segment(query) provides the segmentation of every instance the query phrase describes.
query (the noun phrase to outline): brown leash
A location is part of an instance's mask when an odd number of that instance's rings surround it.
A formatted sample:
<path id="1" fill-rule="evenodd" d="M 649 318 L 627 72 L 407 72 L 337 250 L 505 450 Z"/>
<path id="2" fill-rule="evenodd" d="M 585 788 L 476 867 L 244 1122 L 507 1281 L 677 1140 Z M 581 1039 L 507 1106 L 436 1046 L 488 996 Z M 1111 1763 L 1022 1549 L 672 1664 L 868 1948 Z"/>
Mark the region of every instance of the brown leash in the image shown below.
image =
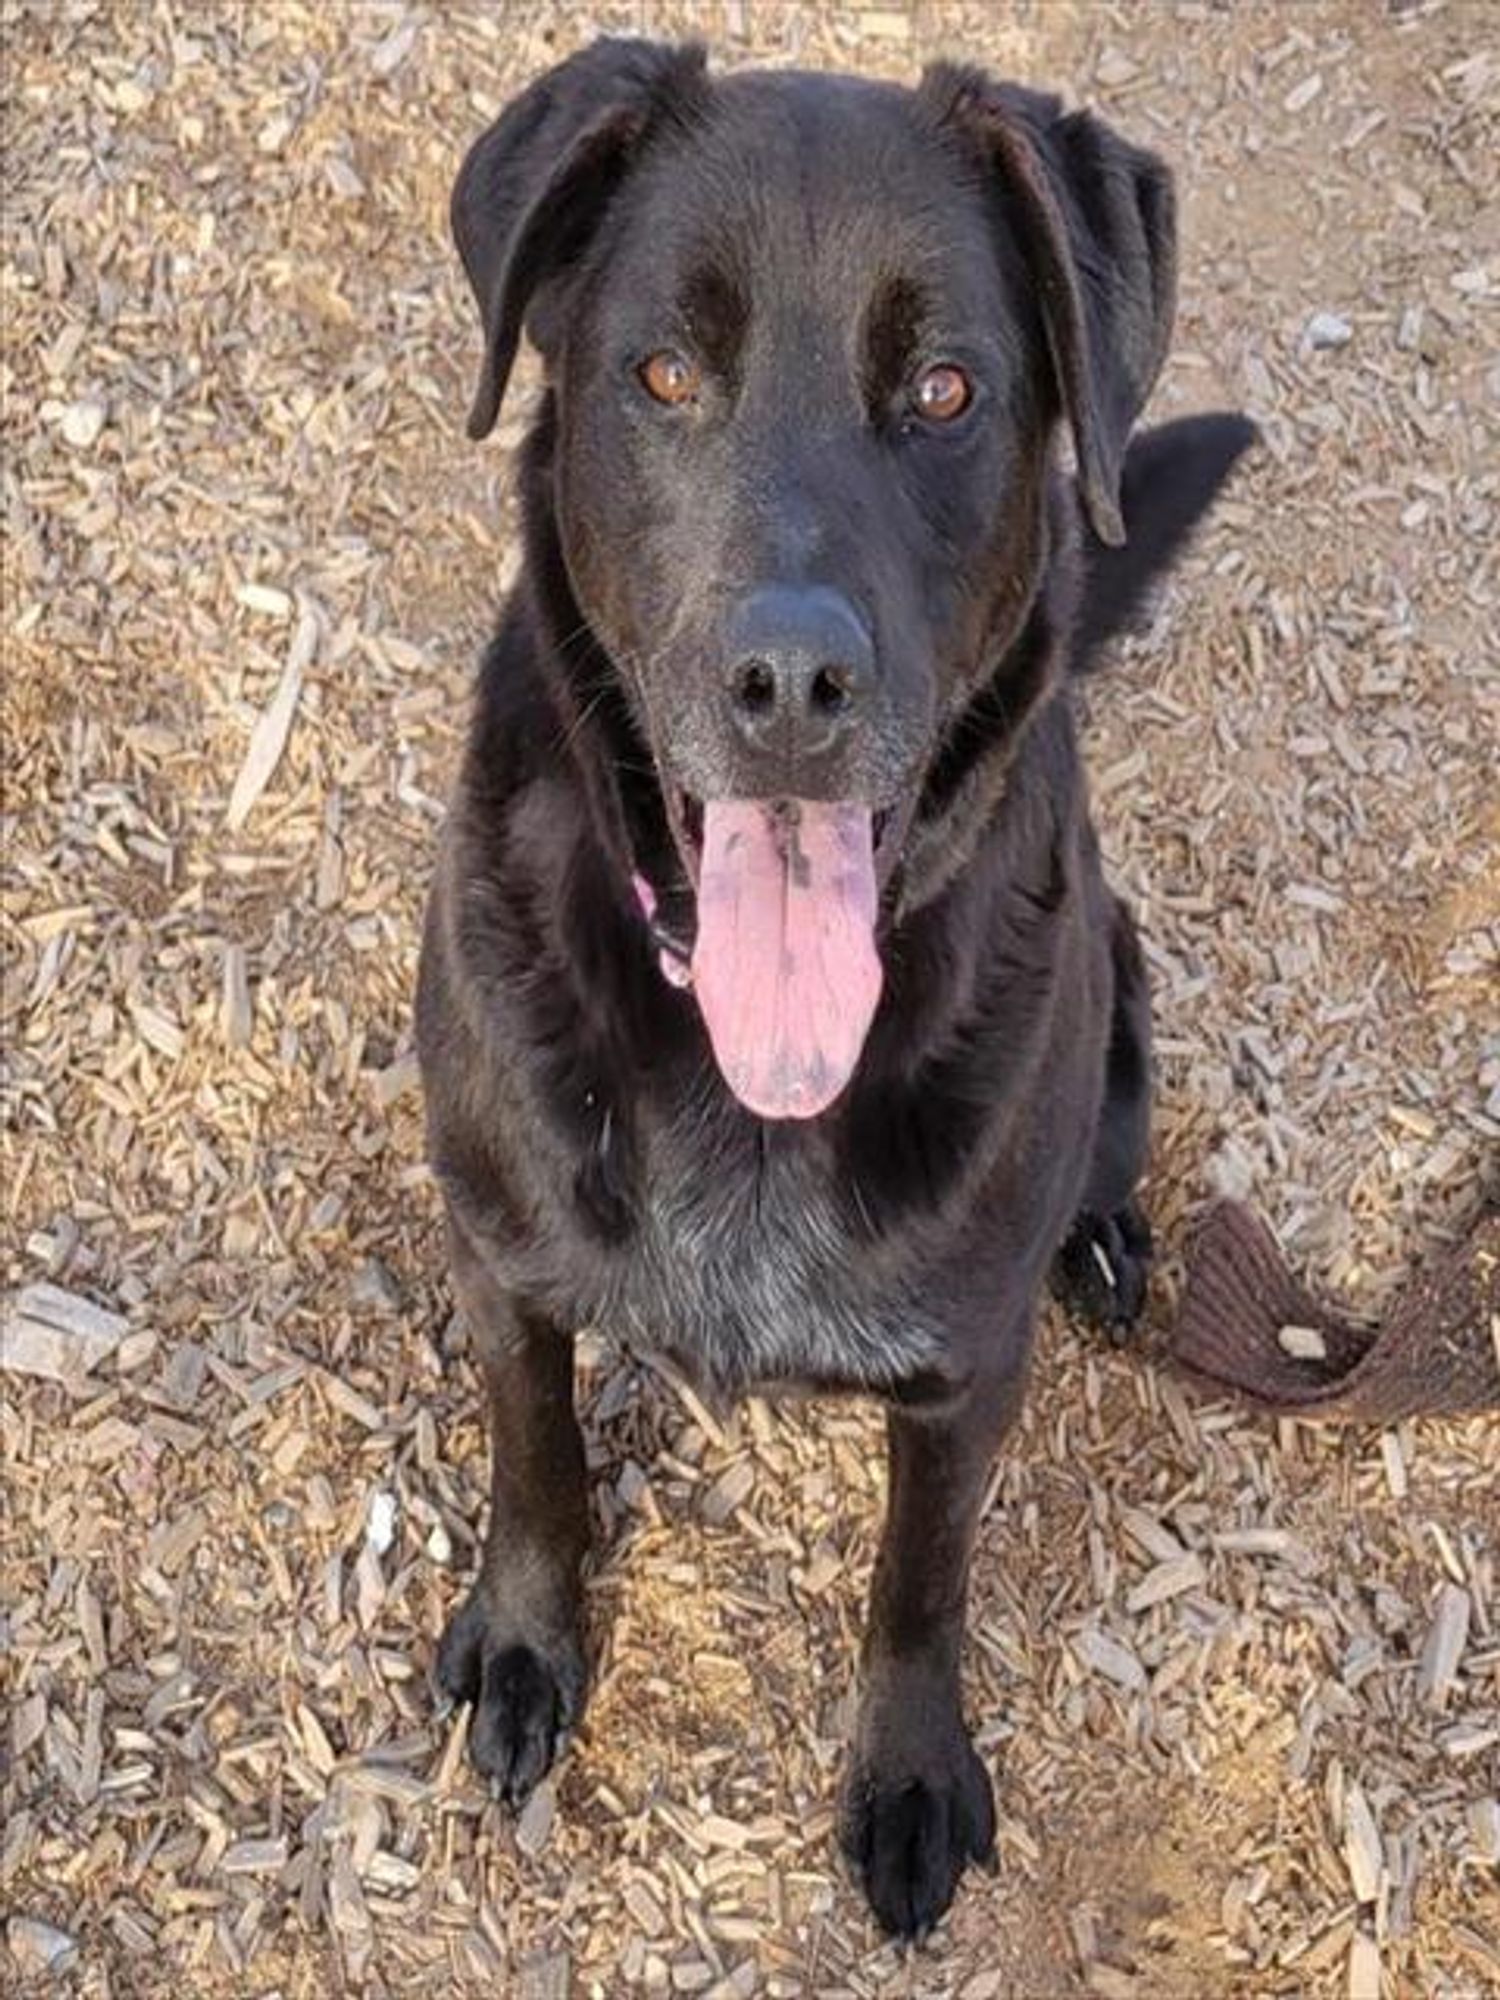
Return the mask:
<path id="1" fill-rule="evenodd" d="M 1500 1204 L 1492 1193 L 1466 1236 L 1428 1258 L 1406 1284 L 1384 1323 L 1373 1331 L 1317 1301 L 1293 1278 L 1269 1229 L 1246 1205 L 1224 1200 L 1209 1211 L 1189 1248 L 1186 1282 L 1178 1321 L 1167 1342 L 1166 1358 L 1207 1390 L 1233 1395 L 1274 1414 L 1353 1422 L 1387 1423 L 1415 1415 L 1467 1414 L 1500 1408 Z"/>

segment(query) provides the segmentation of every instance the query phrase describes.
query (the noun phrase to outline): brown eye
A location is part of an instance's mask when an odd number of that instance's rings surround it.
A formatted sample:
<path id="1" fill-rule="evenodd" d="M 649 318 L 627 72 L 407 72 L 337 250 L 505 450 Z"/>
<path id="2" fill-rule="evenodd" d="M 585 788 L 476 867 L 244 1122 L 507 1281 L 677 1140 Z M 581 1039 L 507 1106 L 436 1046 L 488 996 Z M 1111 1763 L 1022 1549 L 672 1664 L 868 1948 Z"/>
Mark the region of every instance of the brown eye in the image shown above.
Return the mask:
<path id="1" fill-rule="evenodd" d="M 657 401 L 665 405 L 676 406 L 691 401 L 698 393 L 702 384 L 701 369 L 692 361 L 674 350 L 661 350 L 651 355 L 640 365 L 639 376 L 648 393 Z"/>
<path id="2" fill-rule="evenodd" d="M 966 372 L 952 364 L 938 364 L 926 370 L 918 379 L 915 391 L 916 411 L 926 420 L 936 423 L 951 422 L 963 413 L 972 400 L 972 387 Z"/>

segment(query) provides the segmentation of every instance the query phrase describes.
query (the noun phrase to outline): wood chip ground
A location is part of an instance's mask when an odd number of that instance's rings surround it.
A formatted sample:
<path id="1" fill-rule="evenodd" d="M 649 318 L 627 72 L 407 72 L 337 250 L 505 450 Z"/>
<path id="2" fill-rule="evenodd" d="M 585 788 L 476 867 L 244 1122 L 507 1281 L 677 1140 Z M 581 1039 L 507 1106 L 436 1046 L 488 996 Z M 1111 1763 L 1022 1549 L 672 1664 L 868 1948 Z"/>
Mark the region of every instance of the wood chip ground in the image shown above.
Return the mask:
<path id="1" fill-rule="evenodd" d="M 588 1342 L 583 1376 L 602 1558 L 591 1587 L 600 1677 L 583 1738 L 517 1827 L 483 1797 L 426 1692 L 433 1641 L 473 1562 L 485 1478 L 471 1367 L 451 1326 L 407 1035 L 421 902 L 475 655 L 516 558 L 509 475 L 527 384 L 486 450 L 462 438 L 479 338 L 445 230 L 446 193 L 463 147 L 519 83 L 596 28 L 704 32 L 731 62 L 842 64 L 902 76 L 940 50 L 1073 91 L 1173 157 L 1183 182 L 1183 308 L 1157 411 L 1249 406 L 1267 441 L 1159 612 L 1093 699 L 1094 784 L 1113 868 L 1143 913 L 1158 1004 L 1162 1093 L 1152 1201 L 1167 1251 L 1215 1187 L 1252 1194 L 1309 1276 L 1375 1312 L 1412 1256 L 1459 1220 L 1500 1131 L 1497 594 L 1500 34 L 1486 4 L 1014 5 L 222 5 L 9 3 L 3 7 L 4 1281 L 43 1371 L 4 1374 L 6 1782 L 0 1896 L 13 1989 L 109 1996 L 513 1995 L 886 1996 L 1371 1996 L 1474 2000 L 1500 1990 L 1500 1424 L 1404 1426 L 1380 1438 L 1269 1425 L 1211 1406 L 1048 1318 L 1028 1414 L 997 1475 L 978 1550 L 967 1698 L 1000 1798 L 1000 1874 L 972 1880 L 929 1948 L 904 1961 L 877 1939 L 836 1864 L 832 1812 L 882 1481 L 876 1417 L 850 1405 L 708 1411 L 667 1373 Z"/>

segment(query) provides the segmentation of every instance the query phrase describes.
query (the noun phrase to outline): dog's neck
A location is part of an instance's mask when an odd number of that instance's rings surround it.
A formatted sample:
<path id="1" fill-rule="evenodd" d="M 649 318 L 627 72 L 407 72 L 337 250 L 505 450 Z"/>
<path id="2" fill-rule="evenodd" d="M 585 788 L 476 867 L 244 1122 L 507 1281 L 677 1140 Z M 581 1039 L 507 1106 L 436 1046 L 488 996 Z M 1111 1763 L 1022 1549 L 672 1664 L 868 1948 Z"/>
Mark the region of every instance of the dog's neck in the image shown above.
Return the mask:
<path id="1" fill-rule="evenodd" d="M 999 810 L 1014 764 L 1032 727 L 1066 681 L 1069 632 L 1075 608 L 1068 594 L 1075 586 L 1070 543 L 1077 533 L 1076 512 L 1059 481 L 1049 484 L 1036 589 L 995 644 L 990 662 L 979 671 L 977 687 L 947 727 L 924 786 L 898 874 L 897 922 L 937 899 L 964 871 Z"/>

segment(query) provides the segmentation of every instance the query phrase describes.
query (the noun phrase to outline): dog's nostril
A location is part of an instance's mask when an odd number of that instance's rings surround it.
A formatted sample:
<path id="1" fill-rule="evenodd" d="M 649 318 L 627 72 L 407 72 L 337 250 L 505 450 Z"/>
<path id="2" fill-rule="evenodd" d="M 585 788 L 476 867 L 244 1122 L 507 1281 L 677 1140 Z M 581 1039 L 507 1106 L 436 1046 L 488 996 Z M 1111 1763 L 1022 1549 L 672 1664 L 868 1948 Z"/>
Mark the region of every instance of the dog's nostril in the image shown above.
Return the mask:
<path id="1" fill-rule="evenodd" d="M 853 700 L 855 688 L 855 676 L 852 668 L 839 664 L 828 664 L 821 667 L 814 677 L 811 688 L 811 705 L 815 712 L 830 717 L 841 714 Z"/>
<path id="2" fill-rule="evenodd" d="M 764 662 L 753 661 L 746 666 L 741 676 L 739 694 L 741 707 L 749 714 L 764 714 L 774 706 L 776 695 L 776 680 L 772 668 Z"/>

